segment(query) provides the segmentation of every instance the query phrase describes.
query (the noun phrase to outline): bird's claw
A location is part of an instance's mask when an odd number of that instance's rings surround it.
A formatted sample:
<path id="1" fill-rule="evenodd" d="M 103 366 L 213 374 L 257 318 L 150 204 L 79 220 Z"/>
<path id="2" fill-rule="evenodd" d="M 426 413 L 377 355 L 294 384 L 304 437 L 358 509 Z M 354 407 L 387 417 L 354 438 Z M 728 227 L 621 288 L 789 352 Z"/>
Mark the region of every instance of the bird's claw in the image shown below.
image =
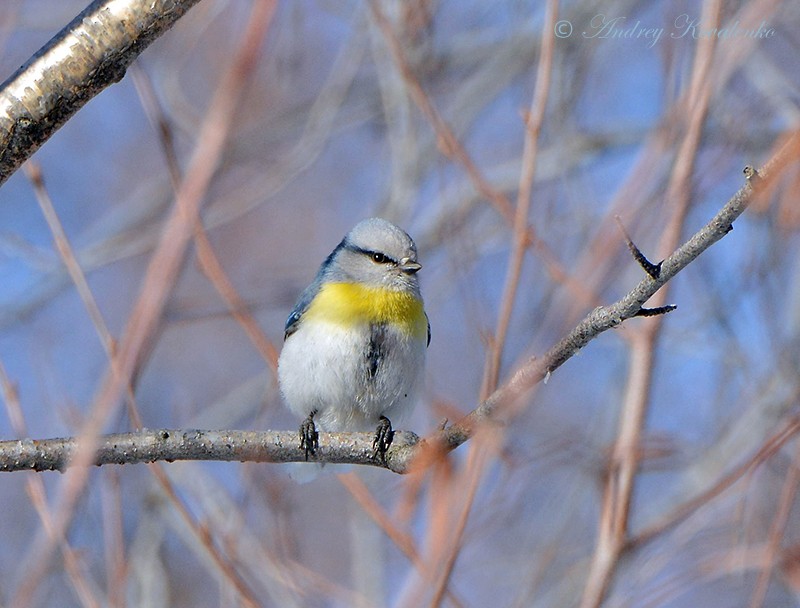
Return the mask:
<path id="1" fill-rule="evenodd" d="M 314 455 L 319 446 L 318 439 L 318 433 L 313 419 L 316 412 L 312 412 L 301 424 L 299 429 L 300 443 L 300 449 L 305 451 L 305 460 L 308 461 L 309 454 Z"/>
<path id="2" fill-rule="evenodd" d="M 386 454 L 393 440 L 394 434 L 391 423 L 387 417 L 381 416 L 377 427 L 373 444 L 373 456 L 379 457 L 382 463 L 386 465 Z"/>

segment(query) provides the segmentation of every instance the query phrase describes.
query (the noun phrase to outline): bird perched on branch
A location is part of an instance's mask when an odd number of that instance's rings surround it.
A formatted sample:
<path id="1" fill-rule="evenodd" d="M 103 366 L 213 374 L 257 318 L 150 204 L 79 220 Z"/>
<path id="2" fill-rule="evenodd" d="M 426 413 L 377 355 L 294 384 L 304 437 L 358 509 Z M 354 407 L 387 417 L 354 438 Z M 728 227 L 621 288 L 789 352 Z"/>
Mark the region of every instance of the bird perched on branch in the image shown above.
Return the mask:
<path id="1" fill-rule="evenodd" d="M 317 428 L 330 432 L 375 430 L 374 451 L 383 460 L 394 436 L 390 419 L 401 418 L 410 412 L 415 403 L 415 394 L 423 371 L 426 348 L 430 341 L 430 327 L 421 296 L 417 273 L 420 269 L 415 243 L 406 232 L 386 220 L 371 218 L 360 222 L 349 232 L 322 264 L 313 282 L 304 290 L 285 324 L 285 342 L 278 362 L 278 375 L 282 394 L 290 410 L 305 419 L 300 428 L 300 442 L 307 459 L 318 447 Z"/>

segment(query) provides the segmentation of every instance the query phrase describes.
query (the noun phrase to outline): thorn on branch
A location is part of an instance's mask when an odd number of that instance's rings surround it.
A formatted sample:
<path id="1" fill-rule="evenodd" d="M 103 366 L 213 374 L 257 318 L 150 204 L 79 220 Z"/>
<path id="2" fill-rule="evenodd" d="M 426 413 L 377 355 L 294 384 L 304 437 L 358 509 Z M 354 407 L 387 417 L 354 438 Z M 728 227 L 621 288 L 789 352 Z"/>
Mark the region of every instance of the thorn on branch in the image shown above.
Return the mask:
<path id="1" fill-rule="evenodd" d="M 618 215 L 614 217 L 626 241 L 626 243 L 632 255 L 637 262 L 652 279 L 656 280 L 659 278 L 663 261 L 656 264 L 651 263 L 647 258 L 635 244 L 628 234 Z"/>
<path id="2" fill-rule="evenodd" d="M 666 305 L 661 307 L 651 308 L 640 308 L 638 312 L 633 316 L 646 317 L 652 317 L 669 313 L 677 308 L 677 305 Z"/>

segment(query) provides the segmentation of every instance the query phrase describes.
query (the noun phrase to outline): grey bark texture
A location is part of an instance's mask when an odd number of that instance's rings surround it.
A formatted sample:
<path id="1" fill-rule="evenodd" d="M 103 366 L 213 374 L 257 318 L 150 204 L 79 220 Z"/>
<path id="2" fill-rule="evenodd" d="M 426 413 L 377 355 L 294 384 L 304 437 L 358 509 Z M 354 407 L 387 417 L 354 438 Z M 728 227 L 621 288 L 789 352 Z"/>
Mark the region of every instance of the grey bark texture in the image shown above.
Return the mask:
<path id="1" fill-rule="evenodd" d="M 0 86 L 0 185 L 72 116 L 91 99 L 108 86 L 122 79 L 129 65 L 150 43 L 167 30 L 199 0 L 96 0 L 76 17 Z"/>

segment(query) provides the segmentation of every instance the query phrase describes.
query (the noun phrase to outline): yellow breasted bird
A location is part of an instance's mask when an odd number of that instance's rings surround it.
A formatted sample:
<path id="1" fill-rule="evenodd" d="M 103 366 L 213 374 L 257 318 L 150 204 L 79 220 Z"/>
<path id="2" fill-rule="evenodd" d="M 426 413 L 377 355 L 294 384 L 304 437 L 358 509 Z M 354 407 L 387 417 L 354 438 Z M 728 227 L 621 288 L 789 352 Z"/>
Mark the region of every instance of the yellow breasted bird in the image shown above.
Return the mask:
<path id="1" fill-rule="evenodd" d="M 304 419 L 300 429 L 301 447 L 307 456 L 318 448 L 316 424 L 324 432 L 376 430 L 374 452 L 384 458 L 393 436 L 390 419 L 403 418 L 413 408 L 424 365 L 426 347 L 430 341 L 430 327 L 421 296 L 417 273 L 420 269 L 415 243 L 407 233 L 385 219 L 371 218 L 358 223 L 323 262 L 313 282 L 304 290 L 286 322 L 285 341 L 279 360 L 278 373 L 281 391 L 289 409 Z"/>

